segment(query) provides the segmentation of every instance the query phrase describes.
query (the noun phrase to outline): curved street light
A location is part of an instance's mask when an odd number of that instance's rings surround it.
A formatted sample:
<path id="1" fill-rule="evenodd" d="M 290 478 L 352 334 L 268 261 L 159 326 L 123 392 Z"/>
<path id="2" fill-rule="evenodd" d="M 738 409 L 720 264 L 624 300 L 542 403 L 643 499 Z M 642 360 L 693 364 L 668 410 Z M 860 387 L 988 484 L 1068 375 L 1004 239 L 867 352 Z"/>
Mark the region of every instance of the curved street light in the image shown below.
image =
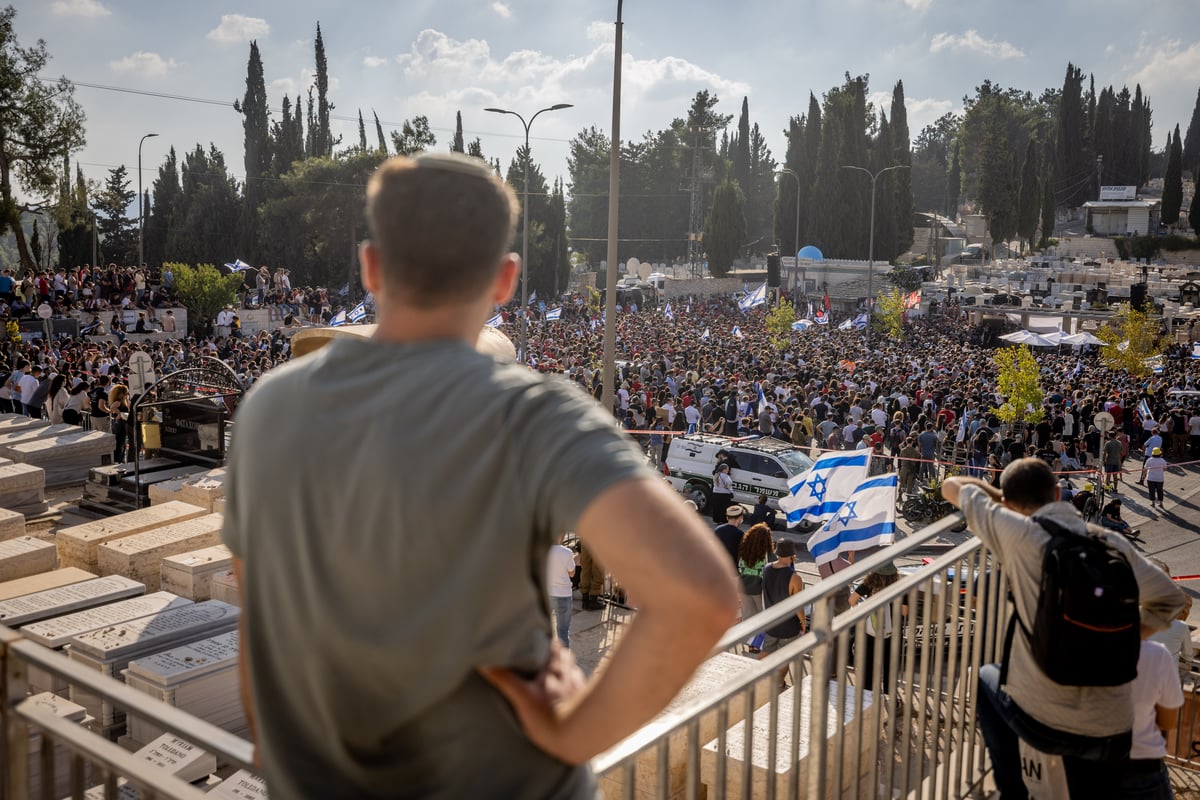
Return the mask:
<path id="1" fill-rule="evenodd" d="M 521 317 L 522 321 L 520 343 L 521 360 L 527 359 L 528 321 L 527 317 L 528 295 L 527 274 L 528 254 L 529 200 L 529 165 L 531 158 L 529 141 L 530 137 L 530 129 L 535 119 L 541 114 L 548 111 L 555 111 L 573 107 L 571 103 L 560 103 L 538 110 L 527 121 L 520 113 L 510 110 L 492 107 L 484 108 L 488 112 L 512 115 L 518 118 L 524 127 L 526 156 L 524 160 L 524 174 L 522 212 L 522 223 L 521 300 Z"/>
<path id="2" fill-rule="evenodd" d="M 141 157 L 142 145 L 145 139 L 160 136 L 156 133 L 147 133 L 140 138 L 138 148 L 138 201 L 139 205 L 138 228 L 138 269 L 142 267 L 144 262 L 143 241 L 144 215 L 145 208 L 142 187 L 142 161 Z"/>
<path id="3" fill-rule="evenodd" d="M 871 329 L 871 321 L 873 314 L 873 297 L 872 290 L 873 268 L 873 253 L 875 206 L 875 191 L 877 178 L 884 173 L 894 170 L 909 168 L 909 165 L 895 165 L 883 168 L 873 173 L 867 168 L 851 165 L 841 165 L 841 169 L 849 169 L 859 171 L 868 175 L 871 179 L 870 229 L 869 234 L 869 259 L 867 275 L 867 286 L 868 320 L 865 330 L 866 335 L 865 342 L 867 351 L 870 351 Z"/>

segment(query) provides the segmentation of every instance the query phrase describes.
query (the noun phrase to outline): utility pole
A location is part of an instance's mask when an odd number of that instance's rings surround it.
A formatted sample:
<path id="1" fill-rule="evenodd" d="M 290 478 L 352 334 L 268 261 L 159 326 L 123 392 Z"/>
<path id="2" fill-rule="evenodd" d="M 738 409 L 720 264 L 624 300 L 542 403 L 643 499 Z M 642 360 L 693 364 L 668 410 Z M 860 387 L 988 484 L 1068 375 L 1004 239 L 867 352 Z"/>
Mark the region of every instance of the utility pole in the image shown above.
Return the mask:
<path id="1" fill-rule="evenodd" d="M 871 323 L 873 315 L 873 256 L 876 186 L 877 178 L 884 173 L 894 170 L 908 168 L 908 165 L 895 165 L 872 172 L 866 168 L 850 165 L 842 165 L 842 169 L 849 169 L 864 172 L 871 178 L 871 191 L 869 241 L 869 256 L 867 274 L 867 311 L 868 317 L 865 329 L 865 345 L 868 353 L 870 349 L 871 333 Z"/>
<path id="2" fill-rule="evenodd" d="M 142 190 L 142 161 L 141 157 L 142 145 L 147 138 L 157 137 L 160 134 L 154 133 L 147 133 L 139 140 L 138 151 L 138 200 L 139 204 L 138 227 L 138 267 L 141 268 L 144 262 L 143 241 L 144 218 L 145 210 L 144 198 Z"/>
<path id="3" fill-rule="evenodd" d="M 612 414 L 614 410 L 616 391 L 615 347 L 618 239 L 621 95 L 623 27 L 622 16 L 622 0 L 617 0 L 617 18 L 615 22 L 613 94 L 612 99 L 612 130 L 610 144 L 610 172 L 608 218 L 606 288 L 602 358 L 602 382 L 601 401 L 607 413 Z"/>

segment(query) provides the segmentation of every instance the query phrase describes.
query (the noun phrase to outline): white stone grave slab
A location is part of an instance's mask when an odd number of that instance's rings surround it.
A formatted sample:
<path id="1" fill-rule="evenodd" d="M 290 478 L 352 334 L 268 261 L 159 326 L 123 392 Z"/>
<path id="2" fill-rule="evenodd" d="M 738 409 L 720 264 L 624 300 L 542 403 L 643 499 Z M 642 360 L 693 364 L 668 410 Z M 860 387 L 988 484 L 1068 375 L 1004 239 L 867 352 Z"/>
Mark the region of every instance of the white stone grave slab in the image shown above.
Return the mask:
<path id="1" fill-rule="evenodd" d="M 144 594 L 145 586 L 139 582 L 120 576 L 108 576 L 0 601 L 0 624 L 14 628 L 30 623 L 119 600 Z"/>
<path id="2" fill-rule="evenodd" d="M 55 569 L 57 558 L 53 544 L 28 536 L 24 536 L 0 542 L 0 582 L 26 577 Z"/>
<path id="3" fill-rule="evenodd" d="M 97 549 L 101 544 L 171 524 L 205 516 L 207 512 L 202 507 L 180 502 L 171 502 L 60 529 L 55 536 L 60 565 L 92 569 L 97 568 Z"/>
<path id="4" fill-rule="evenodd" d="M 209 797 L 219 800 L 267 800 L 267 789 L 264 781 L 259 777 L 245 770 L 240 770 L 224 780 L 209 793 Z"/>
<path id="5" fill-rule="evenodd" d="M 150 615 L 191 605 L 193 601 L 165 592 L 157 592 L 26 625 L 22 629 L 22 636 L 54 650 L 64 646 L 74 637 L 109 626 L 114 626 Z"/>
<path id="6" fill-rule="evenodd" d="M 161 588 L 196 601 L 211 599 L 211 583 L 215 575 L 226 573 L 232 568 L 233 556 L 225 544 L 212 547 L 168 557 L 163 559 L 161 567 Z"/>
<path id="7" fill-rule="evenodd" d="M 4 600 L 49 589 L 72 584 L 95 578 L 96 574 L 79 568 L 67 567 L 12 580 L 0 583 L 0 600 Z"/>
<path id="8" fill-rule="evenodd" d="M 217 513 L 204 516 L 168 525 L 111 541 L 99 546 L 97 550 L 97 567 L 101 574 L 119 574 L 144 582 L 149 591 L 157 591 L 161 586 L 162 563 L 164 558 L 220 544 L 220 534 L 224 518 Z"/>

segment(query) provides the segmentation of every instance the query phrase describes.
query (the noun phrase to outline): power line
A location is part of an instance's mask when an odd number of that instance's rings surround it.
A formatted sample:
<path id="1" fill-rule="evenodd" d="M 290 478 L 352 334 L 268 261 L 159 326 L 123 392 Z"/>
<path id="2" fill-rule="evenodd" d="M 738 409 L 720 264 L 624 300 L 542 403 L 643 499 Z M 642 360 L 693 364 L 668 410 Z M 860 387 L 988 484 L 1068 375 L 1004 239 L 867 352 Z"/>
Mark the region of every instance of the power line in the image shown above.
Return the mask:
<path id="1" fill-rule="evenodd" d="M 233 109 L 235 104 L 231 101 L 227 101 L 141 89 L 78 81 L 70 81 L 74 86 L 156 98 L 218 106 Z M 464 135 L 484 136 L 514 139 L 523 139 L 523 134 L 470 130 L 463 129 Z M 353 116 L 331 114 L 329 118 L 357 124 L 359 117 Z M 549 137 L 531 137 L 532 140 L 563 143 L 568 143 L 572 140 Z M 387 120 L 380 120 L 380 124 L 393 128 L 402 128 L 406 121 L 398 122 Z M 431 125 L 429 129 L 444 132 L 456 132 L 452 128 Z M 58 83 L 58 79 L 39 77 L 40 81 L 47 83 Z M 271 113 L 282 113 L 282 108 L 268 108 Z"/>

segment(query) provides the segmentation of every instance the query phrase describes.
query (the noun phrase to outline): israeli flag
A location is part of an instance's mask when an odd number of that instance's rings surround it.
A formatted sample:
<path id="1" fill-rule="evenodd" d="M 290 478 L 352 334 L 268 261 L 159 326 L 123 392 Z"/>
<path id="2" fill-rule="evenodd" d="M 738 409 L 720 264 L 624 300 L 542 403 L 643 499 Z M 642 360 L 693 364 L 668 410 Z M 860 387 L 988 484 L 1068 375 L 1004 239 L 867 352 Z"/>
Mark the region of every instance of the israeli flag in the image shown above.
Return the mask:
<path id="1" fill-rule="evenodd" d="M 765 282 L 752 292 L 746 295 L 743 299 L 739 300 L 738 305 L 741 311 L 746 312 L 755 307 L 766 303 L 766 282 Z"/>
<path id="2" fill-rule="evenodd" d="M 854 320 L 848 318 L 837 326 L 839 330 L 848 331 L 852 329 Z"/>
<path id="3" fill-rule="evenodd" d="M 528 304 L 534 304 L 537 300 L 536 289 L 530 295 L 528 299 Z"/>
<path id="4" fill-rule="evenodd" d="M 1137 410 L 1142 419 L 1152 419 L 1153 417 L 1151 409 L 1146 399 L 1142 398 L 1137 405 Z"/>
<path id="5" fill-rule="evenodd" d="M 710 339 L 710 331 L 708 327 L 706 327 L 700 336 L 700 340 L 704 341 Z"/>
<path id="6" fill-rule="evenodd" d="M 740 329 L 740 326 L 735 325 L 732 330 L 732 335 L 736 338 L 740 339 L 744 337 Z"/>
<path id="7" fill-rule="evenodd" d="M 1193 359 L 1200 359 L 1200 342 L 1198 342 L 1193 344 L 1193 347 L 1191 357 Z"/>
<path id="8" fill-rule="evenodd" d="M 820 325 L 826 325 L 829 323 L 828 312 L 819 310 L 815 312 L 814 317 L 815 322 Z"/>
<path id="9" fill-rule="evenodd" d="M 825 521 L 837 513 L 867 476 L 869 451 L 852 452 L 834 451 L 822 454 L 808 471 L 788 480 L 789 494 L 779 499 L 779 508 L 785 512 L 788 528 L 794 527 L 804 520 Z"/>
<path id="10" fill-rule="evenodd" d="M 807 318 L 811 319 L 814 313 L 814 309 L 813 304 L 811 300 L 807 301 Z"/>
<path id="11" fill-rule="evenodd" d="M 813 323 L 807 319 L 797 320 L 792 323 L 791 328 L 793 331 L 802 332 L 807 330 Z"/>
<path id="12" fill-rule="evenodd" d="M 343 309 L 331 319 L 330 324 L 331 327 L 338 327 L 346 324 L 347 312 Z"/>
<path id="13" fill-rule="evenodd" d="M 493 328 L 499 328 L 503 323 L 503 317 L 501 313 L 498 313 L 486 321 L 486 325 Z"/>
<path id="14" fill-rule="evenodd" d="M 857 485 L 849 498 L 831 517 L 825 526 L 811 536 L 806 547 L 818 565 L 828 563 L 844 553 L 893 544 L 895 540 L 895 496 L 898 478 L 896 472 L 865 480 Z"/>
<path id="15" fill-rule="evenodd" d="M 360 303 L 347 314 L 347 320 L 351 323 L 359 323 L 366 317 L 367 313 L 365 303 Z"/>
<path id="16" fill-rule="evenodd" d="M 561 319 L 562 307 L 560 306 L 545 313 L 545 319 L 548 321 L 557 321 Z"/>
<path id="17" fill-rule="evenodd" d="M 852 326 L 856 329 L 860 330 L 865 328 L 868 323 L 868 316 L 866 312 L 862 312 L 852 321 Z"/>
<path id="18" fill-rule="evenodd" d="M 767 407 L 767 402 L 760 382 L 756 382 L 756 386 L 758 397 L 757 413 L 761 415 Z"/>
<path id="19" fill-rule="evenodd" d="M 235 259 L 235 261 L 230 263 L 225 263 L 224 266 L 232 271 L 239 271 L 252 270 L 255 268 L 239 259 Z"/>
<path id="20" fill-rule="evenodd" d="M 664 306 L 663 313 L 664 318 L 669 320 L 674 321 L 675 317 L 670 303 L 669 302 Z"/>

